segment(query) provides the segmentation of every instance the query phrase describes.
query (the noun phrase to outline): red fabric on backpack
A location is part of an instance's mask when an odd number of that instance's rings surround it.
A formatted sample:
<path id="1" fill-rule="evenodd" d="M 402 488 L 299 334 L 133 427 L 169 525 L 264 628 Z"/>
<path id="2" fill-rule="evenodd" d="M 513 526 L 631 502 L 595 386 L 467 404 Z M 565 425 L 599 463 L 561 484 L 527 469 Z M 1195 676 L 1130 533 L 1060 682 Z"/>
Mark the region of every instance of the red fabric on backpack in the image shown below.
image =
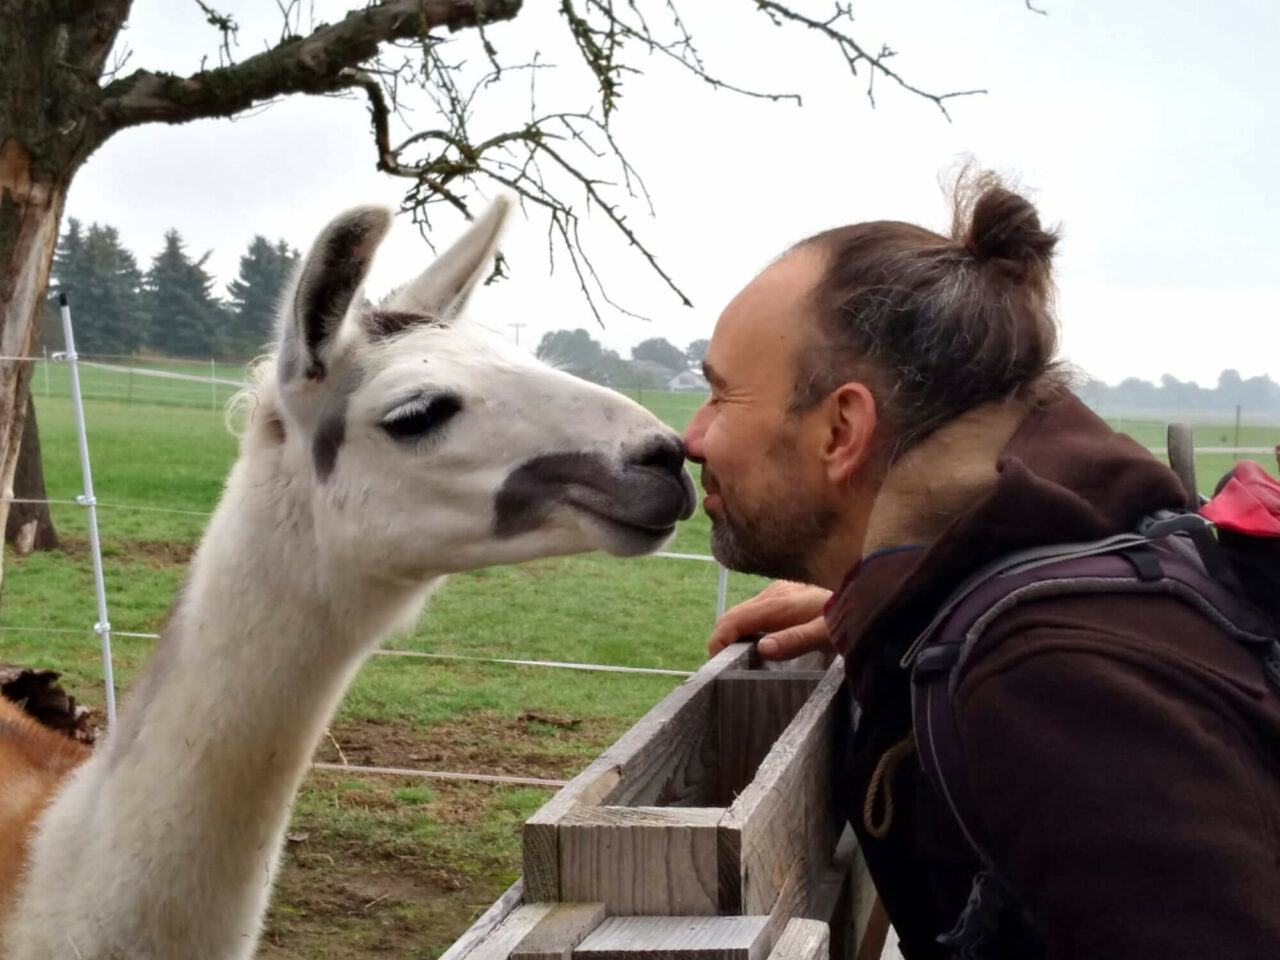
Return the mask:
<path id="1" fill-rule="evenodd" d="M 1200 513 L 1220 528 L 1258 537 L 1280 538 L 1280 481 L 1270 476 L 1258 462 L 1242 461 L 1235 465 L 1228 480 L 1208 503 L 1202 507 Z"/>

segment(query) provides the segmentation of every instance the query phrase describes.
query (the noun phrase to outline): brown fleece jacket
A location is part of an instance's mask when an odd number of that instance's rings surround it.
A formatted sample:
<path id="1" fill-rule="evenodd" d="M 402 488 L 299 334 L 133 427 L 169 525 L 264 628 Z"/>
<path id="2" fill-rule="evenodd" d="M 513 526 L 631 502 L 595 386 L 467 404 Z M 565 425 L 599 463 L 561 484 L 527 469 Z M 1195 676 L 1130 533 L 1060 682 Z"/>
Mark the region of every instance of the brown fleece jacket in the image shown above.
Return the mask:
<path id="1" fill-rule="evenodd" d="M 1280 957 L 1280 695 L 1266 686 L 1259 660 L 1180 600 L 1163 596 L 1075 596 L 1039 599 L 1012 609 L 991 624 L 961 676 L 955 697 L 974 798 L 980 810 L 976 836 L 1029 910 L 1042 946 L 1005 941 L 988 957 L 1129 958 L 1256 960 Z M 965 414 L 894 465 L 872 511 L 865 560 L 852 572 L 828 609 L 833 636 L 846 658 L 860 713 L 848 780 L 850 812 L 874 878 L 908 960 L 948 956 L 934 939 L 954 925 L 979 865 L 913 756 L 890 775 L 888 797 L 881 787 L 873 823 L 893 805 L 890 827 L 880 840 L 868 834 L 862 810 L 873 772 L 886 751 L 910 733 L 909 678 L 897 662 L 949 592 L 973 569 L 1009 551 L 1037 544 L 1095 539 L 1133 529 L 1142 515 L 1186 499 L 1176 477 L 1130 439 L 1115 433 L 1065 390 L 1035 405 L 997 404 Z"/>

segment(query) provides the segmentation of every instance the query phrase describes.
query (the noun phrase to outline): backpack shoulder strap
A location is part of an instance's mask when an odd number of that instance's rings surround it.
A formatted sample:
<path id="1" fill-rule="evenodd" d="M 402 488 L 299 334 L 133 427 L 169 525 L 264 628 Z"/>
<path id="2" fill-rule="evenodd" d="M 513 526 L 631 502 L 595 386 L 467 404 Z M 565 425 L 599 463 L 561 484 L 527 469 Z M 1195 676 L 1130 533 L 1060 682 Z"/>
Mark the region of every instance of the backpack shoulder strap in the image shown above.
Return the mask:
<path id="1" fill-rule="evenodd" d="M 1245 603 L 1206 568 L 1185 515 L 1148 517 L 1137 532 L 1088 543 L 1058 545 L 1010 554 L 966 580 L 945 603 L 933 621 L 911 646 L 901 664 L 910 669 L 913 725 L 921 763 L 928 778 L 943 797 L 971 848 L 990 870 L 994 866 L 973 830 L 979 819 L 971 788 L 954 700 L 961 675 L 991 622 L 1017 605 L 1043 598 L 1088 594 L 1156 594 L 1176 597 L 1192 606 L 1224 632 L 1260 655 L 1268 677 L 1280 690 L 1280 644 L 1275 623 Z"/>
<path id="2" fill-rule="evenodd" d="M 913 726 L 920 763 L 982 867 L 973 880 L 968 902 L 951 930 L 936 938 L 957 956 L 976 956 L 1011 930 L 1035 940 L 1035 925 L 1013 887 L 1007 882 L 977 836 L 978 810 L 969 774 L 954 700 L 960 676 L 985 630 L 999 616 L 1021 603 L 1044 597 L 1085 594 L 1148 593 L 1172 595 L 1189 603 L 1233 638 L 1261 652 L 1267 674 L 1280 690 L 1280 648 L 1275 624 L 1242 601 L 1207 570 L 1198 540 L 1209 533 L 1200 517 L 1164 514 L 1145 519 L 1137 532 L 1094 542 L 1048 546 L 1011 554 L 982 569 L 960 585 L 902 659 L 902 666 L 910 669 Z"/>

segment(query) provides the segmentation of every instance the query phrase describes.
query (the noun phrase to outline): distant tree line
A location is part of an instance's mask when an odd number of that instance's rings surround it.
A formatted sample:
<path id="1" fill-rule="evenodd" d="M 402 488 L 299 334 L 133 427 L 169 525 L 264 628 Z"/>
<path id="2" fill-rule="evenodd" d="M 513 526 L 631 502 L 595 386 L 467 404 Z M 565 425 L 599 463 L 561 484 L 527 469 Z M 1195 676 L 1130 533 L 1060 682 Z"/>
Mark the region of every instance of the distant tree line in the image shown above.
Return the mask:
<path id="1" fill-rule="evenodd" d="M 273 243 L 262 236 L 255 236 L 240 259 L 238 275 L 220 296 L 206 267 L 210 252 L 193 258 L 176 228 L 165 233 L 163 247 L 144 272 L 133 253 L 124 246 L 115 227 L 95 223 L 87 226 L 71 217 L 55 251 L 42 344 L 51 349 L 62 349 L 62 330 L 54 306 L 58 293 L 67 292 L 72 305 L 77 349 L 81 353 L 131 355 L 142 352 L 178 357 L 246 360 L 262 351 L 273 336 L 277 301 L 300 256 L 283 239 Z"/>
<path id="2" fill-rule="evenodd" d="M 605 347 L 593 338 L 587 330 L 579 328 L 574 330 L 555 330 L 544 335 L 535 353 L 538 357 L 580 377 L 611 387 L 664 389 L 676 375 L 692 370 L 699 371 L 709 343 L 706 339 L 694 340 L 683 350 L 663 338 L 650 338 L 634 346 L 630 352 L 630 359 L 625 359 L 616 351 Z"/>
<path id="3" fill-rule="evenodd" d="M 163 247 L 144 272 L 113 226 L 69 220 L 56 248 L 42 341 L 50 350 L 63 348 L 61 328 L 54 306 L 58 292 L 67 292 L 72 300 L 78 351 L 87 354 L 156 354 L 165 356 L 243 360 L 259 354 L 273 338 L 278 300 L 299 260 L 299 252 L 283 241 L 254 236 L 240 259 L 238 274 L 220 295 L 206 265 L 211 252 L 193 258 L 176 228 L 165 233 Z M 1280 415 L 1280 386 L 1267 375 L 1246 379 L 1230 368 L 1222 372 L 1215 387 L 1207 388 L 1165 374 L 1158 384 L 1131 377 L 1113 386 L 1091 379 L 1077 385 L 1076 392 L 1095 410 L 1233 414 L 1237 406 L 1250 416 Z M 629 359 L 604 346 L 580 328 L 547 332 L 536 349 L 537 356 L 583 378 L 612 387 L 664 389 L 675 375 L 700 369 L 709 341 L 696 339 L 682 349 L 661 336 L 647 339 L 631 348 Z"/>
<path id="4" fill-rule="evenodd" d="M 1096 409 L 1140 412 L 1179 411 L 1186 413 L 1233 414 L 1238 406 L 1247 416 L 1280 415 L 1280 386 L 1267 375 L 1245 379 L 1235 369 L 1227 369 L 1219 375 L 1216 387 L 1206 388 L 1164 374 L 1159 385 L 1131 377 L 1112 387 L 1093 379 L 1080 385 L 1076 391 L 1085 402 Z"/>

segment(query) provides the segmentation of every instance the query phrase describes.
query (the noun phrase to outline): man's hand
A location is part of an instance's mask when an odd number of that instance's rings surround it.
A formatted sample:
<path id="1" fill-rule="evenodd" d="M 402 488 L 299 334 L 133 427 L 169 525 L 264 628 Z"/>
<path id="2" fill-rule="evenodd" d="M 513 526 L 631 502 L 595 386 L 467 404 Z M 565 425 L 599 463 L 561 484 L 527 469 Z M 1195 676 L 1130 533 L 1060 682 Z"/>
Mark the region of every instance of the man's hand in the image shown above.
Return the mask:
<path id="1" fill-rule="evenodd" d="M 821 613 L 832 592 L 822 588 L 786 581 L 775 581 L 767 586 L 756 596 L 727 610 L 717 623 L 708 641 L 709 656 L 713 656 L 726 647 L 744 637 L 764 631 L 767 635 L 758 642 L 757 650 L 764 659 L 782 660 L 791 659 L 814 650 L 829 649 L 831 644 L 826 624 Z"/>

